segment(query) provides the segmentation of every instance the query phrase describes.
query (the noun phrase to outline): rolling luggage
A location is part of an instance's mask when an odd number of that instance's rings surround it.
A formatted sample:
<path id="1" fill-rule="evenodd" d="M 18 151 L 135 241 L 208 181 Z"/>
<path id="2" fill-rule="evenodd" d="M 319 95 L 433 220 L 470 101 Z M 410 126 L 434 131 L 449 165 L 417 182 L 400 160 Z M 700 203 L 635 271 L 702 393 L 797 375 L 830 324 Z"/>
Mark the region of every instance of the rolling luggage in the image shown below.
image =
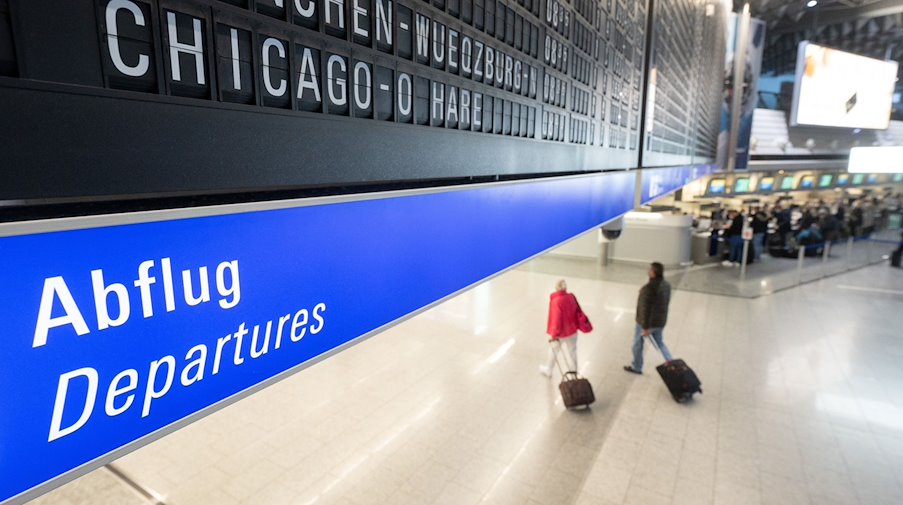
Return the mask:
<path id="1" fill-rule="evenodd" d="M 560 346 L 555 347 L 550 339 L 550 345 L 553 345 L 553 350 L 555 353 L 555 362 L 562 376 L 562 380 L 559 385 L 559 389 L 562 397 L 563 402 L 566 408 L 571 408 L 581 406 L 588 408 L 595 400 L 594 392 L 590 383 L 586 378 L 580 377 L 576 371 L 570 370 L 566 353 L 559 353 Z M 564 371 L 559 360 L 559 354 L 565 354 L 564 358 L 568 371 Z M 574 367 L 576 370 L 576 363 Z"/>
<path id="2" fill-rule="evenodd" d="M 891 254 L 890 261 L 890 266 L 900 268 L 901 266 L 901 260 L 903 256 L 903 248 L 898 248 Z"/>
<path id="3" fill-rule="evenodd" d="M 587 379 L 581 377 L 575 372 L 569 371 L 564 376 L 559 386 L 560 391 L 564 405 L 568 408 L 583 406 L 587 408 L 595 401 L 594 393 L 591 385 Z"/>
<path id="4" fill-rule="evenodd" d="M 679 403 L 682 403 L 692 398 L 693 394 L 698 393 L 702 393 L 701 383 L 694 371 L 681 359 L 673 359 L 655 367 L 675 401 Z M 661 352 L 656 344 L 654 339 L 650 337 L 649 339 L 655 349 Z"/>

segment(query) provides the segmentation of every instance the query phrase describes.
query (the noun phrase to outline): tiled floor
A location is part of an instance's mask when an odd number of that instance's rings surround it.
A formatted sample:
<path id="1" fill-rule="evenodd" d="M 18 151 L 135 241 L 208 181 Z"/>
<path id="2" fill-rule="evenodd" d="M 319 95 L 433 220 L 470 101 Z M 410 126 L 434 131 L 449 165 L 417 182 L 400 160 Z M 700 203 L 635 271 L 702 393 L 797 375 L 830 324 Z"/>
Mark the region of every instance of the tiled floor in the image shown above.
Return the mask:
<path id="1" fill-rule="evenodd" d="M 620 370 L 628 360 L 635 298 L 641 276 L 621 283 L 600 280 L 580 270 L 594 267 L 583 263 L 561 264 L 558 273 L 532 263 L 522 266 L 336 356 L 117 461 L 116 467 L 176 505 L 285 504 L 516 504 L 520 505 L 691 504 L 870 505 L 903 503 L 903 273 L 876 265 L 757 299 L 731 298 L 677 290 L 665 338 L 672 350 L 693 365 L 703 382 L 704 394 L 688 405 L 674 404 L 652 367 L 657 360 L 647 347 L 647 373 L 635 377 Z M 598 402 L 587 412 L 569 412 L 561 407 L 556 378 L 548 380 L 536 371 L 546 349 L 544 330 L 548 293 L 563 271 L 597 330 L 579 339 L 580 367 L 594 385 Z M 41 498 L 35 504 L 123 504 L 143 502 L 102 468 Z"/>

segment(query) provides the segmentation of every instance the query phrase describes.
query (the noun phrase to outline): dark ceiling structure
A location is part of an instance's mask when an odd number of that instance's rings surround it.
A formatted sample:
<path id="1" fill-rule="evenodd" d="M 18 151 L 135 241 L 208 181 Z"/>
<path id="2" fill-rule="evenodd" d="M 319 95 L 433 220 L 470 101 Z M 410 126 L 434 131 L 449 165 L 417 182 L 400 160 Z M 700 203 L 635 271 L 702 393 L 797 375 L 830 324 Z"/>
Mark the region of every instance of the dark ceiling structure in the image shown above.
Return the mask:
<path id="1" fill-rule="evenodd" d="M 812 7 L 807 7 L 807 0 L 751 0 L 750 5 L 751 15 L 767 22 L 767 40 L 763 63 L 763 72 L 777 74 L 792 73 L 795 68 L 798 43 L 804 40 L 880 59 L 891 59 L 899 61 L 903 58 L 903 0 L 820 0 Z M 746 2 L 734 1 L 736 11 L 740 11 Z"/>

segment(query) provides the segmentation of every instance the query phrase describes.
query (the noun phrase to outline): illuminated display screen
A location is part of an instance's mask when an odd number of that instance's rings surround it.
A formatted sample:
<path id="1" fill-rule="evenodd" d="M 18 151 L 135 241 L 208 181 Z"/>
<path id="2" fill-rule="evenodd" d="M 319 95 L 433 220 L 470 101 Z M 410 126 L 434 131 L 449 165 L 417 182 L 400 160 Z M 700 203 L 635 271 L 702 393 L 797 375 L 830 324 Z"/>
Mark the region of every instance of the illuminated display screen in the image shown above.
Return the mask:
<path id="1" fill-rule="evenodd" d="M 793 189 L 794 178 L 791 176 L 787 176 L 782 179 L 781 184 L 781 190 L 788 191 Z"/>
<path id="2" fill-rule="evenodd" d="M 903 173 L 898 173 L 893 176 L 893 182 L 896 183 L 903 182 Z"/>
<path id="3" fill-rule="evenodd" d="M 878 178 L 876 174 L 869 174 L 867 180 L 868 184 L 877 184 L 878 182 Z"/>
<path id="4" fill-rule="evenodd" d="M 805 176 L 800 179 L 798 189 L 810 189 L 814 188 L 815 181 L 813 176 Z"/>
<path id="5" fill-rule="evenodd" d="M 832 185 L 833 179 L 833 175 L 831 174 L 822 174 L 819 180 L 819 187 L 822 188 L 830 187 Z"/>
<path id="6" fill-rule="evenodd" d="M 715 194 L 724 194 L 725 190 L 726 184 L 724 179 L 712 179 L 709 184 L 709 189 L 708 193 Z"/>
<path id="7" fill-rule="evenodd" d="M 734 193 L 748 193 L 750 190 L 750 178 L 739 178 L 735 180 L 734 187 Z"/>
<path id="8" fill-rule="evenodd" d="M 837 178 L 836 185 L 839 186 L 847 186 L 849 183 L 849 175 L 847 174 L 839 174 Z"/>
<path id="9" fill-rule="evenodd" d="M 853 178 L 853 185 L 860 185 L 864 182 L 865 178 L 865 174 L 855 174 Z"/>
<path id="10" fill-rule="evenodd" d="M 774 188 L 774 177 L 765 177 L 760 180 L 759 185 L 759 191 L 772 191 Z"/>
<path id="11" fill-rule="evenodd" d="M 897 74 L 897 63 L 870 58 L 809 43 L 803 41 L 798 49 L 797 74 L 791 117 L 792 125 L 801 124 L 853 128 L 886 129 L 889 124 L 893 95 Z"/>

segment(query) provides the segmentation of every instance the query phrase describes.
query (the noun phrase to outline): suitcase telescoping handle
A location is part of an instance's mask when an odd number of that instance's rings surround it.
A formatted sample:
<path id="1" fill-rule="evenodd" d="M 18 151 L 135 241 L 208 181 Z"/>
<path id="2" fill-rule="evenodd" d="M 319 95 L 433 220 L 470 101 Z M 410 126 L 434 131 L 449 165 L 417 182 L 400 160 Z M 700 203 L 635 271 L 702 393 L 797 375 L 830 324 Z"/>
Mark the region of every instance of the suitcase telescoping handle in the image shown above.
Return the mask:
<path id="1" fill-rule="evenodd" d="M 559 353 L 561 346 L 561 342 L 559 341 L 557 346 L 555 345 L 555 341 L 558 340 L 553 338 L 548 341 L 551 348 L 555 357 L 555 361 L 556 365 L 560 372 L 563 379 L 567 378 L 569 375 L 573 375 L 574 378 L 579 378 L 576 370 L 571 371 L 566 353 Z M 559 354 L 564 354 L 564 358 L 566 367 L 568 371 L 562 369 L 560 361 L 558 358 Z"/>
<path id="2" fill-rule="evenodd" d="M 668 360 L 657 344 L 655 340 L 650 333 L 648 336 L 642 337 L 644 338 L 648 338 L 648 339 L 653 347 L 654 348 L 660 353 L 667 363 L 669 361 Z"/>

